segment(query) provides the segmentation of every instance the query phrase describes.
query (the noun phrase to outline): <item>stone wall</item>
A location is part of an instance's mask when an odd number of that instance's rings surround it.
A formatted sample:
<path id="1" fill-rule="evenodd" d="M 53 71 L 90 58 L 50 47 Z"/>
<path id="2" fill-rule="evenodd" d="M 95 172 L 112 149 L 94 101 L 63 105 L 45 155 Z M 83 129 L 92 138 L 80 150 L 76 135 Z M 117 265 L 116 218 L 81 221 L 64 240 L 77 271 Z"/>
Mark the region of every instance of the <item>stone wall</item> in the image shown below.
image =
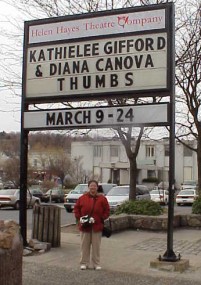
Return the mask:
<path id="1" fill-rule="evenodd" d="M 168 223 L 168 219 L 167 215 L 157 216 L 132 215 L 122 214 L 120 215 L 114 215 L 110 216 L 110 225 L 113 232 L 116 232 L 121 231 L 127 229 L 140 229 L 145 230 L 162 231 L 166 231 L 167 229 Z M 190 215 L 176 215 L 174 216 L 173 225 L 174 228 L 186 227 L 201 228 L 201 215 L 198 215 L 192 214 Z"/>
<path id="2" fill-rule="evenodd" d="M 186 227 L 201 228 L 201 215 L 193 214 L 189 215 L 181 215 L 180 218 L 180 226 L 182 227 Z"/>

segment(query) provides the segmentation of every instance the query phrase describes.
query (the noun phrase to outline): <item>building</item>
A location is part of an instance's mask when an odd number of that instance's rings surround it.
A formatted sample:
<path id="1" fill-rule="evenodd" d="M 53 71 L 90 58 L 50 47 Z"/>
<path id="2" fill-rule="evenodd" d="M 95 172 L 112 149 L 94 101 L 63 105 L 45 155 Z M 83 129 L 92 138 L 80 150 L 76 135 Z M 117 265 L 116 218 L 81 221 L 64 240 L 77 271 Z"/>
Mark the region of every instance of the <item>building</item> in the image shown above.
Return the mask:
<path id="1" fill-rule="evenodd" d="M 92 174 L 91 176 L 95 177 L 100 181 L 105 182 L 109 181 L 120 184 L 125 184 L 129 183 L 129 162 L 123 145 L 119 139 L 106 140 L 90 141 L 72 142 L 71 149 L 71 159 L 81 158 L 82 166 L 85 171 Z M 144 179 L 156 177 L 161 181 L 168 181 L 169 173 L 169 140 L 166 139 L 158 141 L 154 141 L 142 140 L 141 143 L 139 153 L 137 159 L 138 170 L 137 177 L 138 183 L 142 183 Z M 175 143 L 175 177 L 176 183 L 180 184 L 185 180 L 197 180 L 197 154 L 180 143 Z"/>

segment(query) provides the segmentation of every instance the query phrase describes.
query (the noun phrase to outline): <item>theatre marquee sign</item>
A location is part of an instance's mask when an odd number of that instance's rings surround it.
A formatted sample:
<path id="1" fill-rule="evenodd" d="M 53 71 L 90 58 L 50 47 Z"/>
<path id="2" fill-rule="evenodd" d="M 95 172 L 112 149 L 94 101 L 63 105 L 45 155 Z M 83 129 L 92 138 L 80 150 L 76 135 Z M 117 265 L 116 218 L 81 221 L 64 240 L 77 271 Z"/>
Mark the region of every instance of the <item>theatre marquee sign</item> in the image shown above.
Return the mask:
<path id="1" fill-rule="evenodd" d="M 86 100 L 96 100 L 102 98 L 132 97 L 139 96 L 154 96 L 158 92 L 162 96 L 169 96 L 171 88 L 172 68 L 172 51 L 171 44 L 172 40 L 171 23 L 172 12 L 171 5 L 164 4 L 144 7 L 117 10 L 88 14 L 62 17 L 26 22 L 25 27 L 24 74 L 24 95 L 26 102 L 46 102 Z"/>

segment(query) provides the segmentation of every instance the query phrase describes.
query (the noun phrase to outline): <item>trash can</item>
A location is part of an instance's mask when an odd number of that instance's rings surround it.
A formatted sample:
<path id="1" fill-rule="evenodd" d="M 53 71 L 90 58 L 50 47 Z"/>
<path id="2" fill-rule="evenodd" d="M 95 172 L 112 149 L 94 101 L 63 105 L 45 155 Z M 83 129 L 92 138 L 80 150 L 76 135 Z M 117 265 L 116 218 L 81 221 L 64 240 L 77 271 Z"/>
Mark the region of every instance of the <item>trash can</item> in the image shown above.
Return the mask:
<path id="1" fill-rule="evenodd" d="M 61 208 L 55 205 L 46 204 L 42 205 L 35 205 L 33 212 L 32 234 L 32 238 L 38 240 L 42 242 L 46 242 L 51 243 L 52 248 L 53 247 L 58 247 L 60 246 L 61 234 Z"/>
<path id="2" fill-rule="evenodd" d="M 9 220 L 7 221 L 0 220 L 0 284 L 3 285 L 22 285 L 22 269 L 23 243 L 22 238 L 19 231 L 19 225 L 14 221 Z"/>

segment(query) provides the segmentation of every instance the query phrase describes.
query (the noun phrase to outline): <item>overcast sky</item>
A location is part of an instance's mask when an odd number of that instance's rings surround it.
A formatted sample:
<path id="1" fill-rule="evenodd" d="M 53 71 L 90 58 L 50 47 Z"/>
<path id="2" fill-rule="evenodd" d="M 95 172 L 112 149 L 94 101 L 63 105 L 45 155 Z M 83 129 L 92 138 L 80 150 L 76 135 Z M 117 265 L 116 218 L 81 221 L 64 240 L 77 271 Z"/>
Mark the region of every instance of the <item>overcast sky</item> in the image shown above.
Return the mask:
<path id="1" fill-rule="evenodd" d="M 1 97 L 0 104 L 0 132 L 6 131 L 7 133 L 12 132 L 21 132 L 21 97 L 13 95 L 13 93 L 0 87 L 0 99 Z M 4 70 L 2 67 L 3 63 L 5 63 L 5 57 L 2 52 L 3 48 L 2 47 L 5 43 L 5 38 L 1 36 L 2 35 L 1 31 L 4 29 L 11 31 L 14 35 L 16 31 L 19 33 L 18 29 L 14 30 L 14 26 L 9 23 L 14 19 L 18 21 L 19 18 L 20 25 L 23 29 L 23 20 L 28 20 L 23 15 L 18 17 L 19 13 L 16 9 L 4 3 L 0 0 L 0 74 L 0 78 L 4 77 Z M 93 132 L 98 135 L 101 130 L 97 130 Z M 21 65 L 19 72 L 21 77 L 22 69 Z M 20 56 L 22 58 L 22 46 Z M 2 82 L 0 82 L 0 86 L 2 86 Z M 23 37 L 23 31 L 21 35 Z M 19 89 L 18 92 L 22 92 Z"/>
<path id="2" fill-rule="evenodd" d="M 20 128 L 21 128 L 20 124 L 21 110 L 21 99 L 22 98 L 14 96 L 10 91 L 6 90 L 1 87 L 0 90 L 0 99 L 1 97 L 0 106 L 0 132 L 4 131 L 7 132 L 20 132 Z M 9 21 L 12 17 L 16 17 L 17 13 L 17 11 L 13 8 L 4 3 L 0 0 L 0 31 L 2 31 L 2 29 L 6 29 L 10 30 L 11 28 Z M 0 37 L 0 65 L 1 71 L 0 69 L 1 74 L 5 71 L 2 67 L 3 63 L 5 63 L 5 58 L 2 52 L 3 49 L 1 47 L 4 43 L 5 45 L 5 40 L 6 39 L 1 36 Z M 2 86 L 2 82 L 0 85 Z"/>

